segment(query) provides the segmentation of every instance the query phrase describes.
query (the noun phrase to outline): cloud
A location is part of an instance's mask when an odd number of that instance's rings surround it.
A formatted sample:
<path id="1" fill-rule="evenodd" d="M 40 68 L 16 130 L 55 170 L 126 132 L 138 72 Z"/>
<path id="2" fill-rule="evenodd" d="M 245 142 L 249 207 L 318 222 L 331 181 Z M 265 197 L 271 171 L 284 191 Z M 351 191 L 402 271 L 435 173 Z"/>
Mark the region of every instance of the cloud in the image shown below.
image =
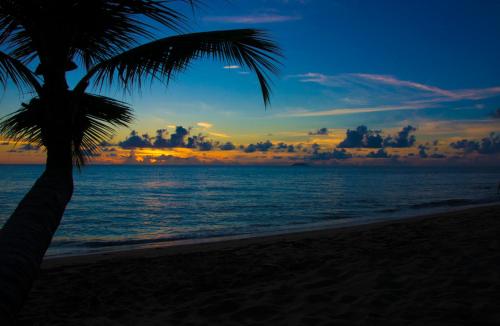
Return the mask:
<path id="1" fill-rule="evenodd" d="M 415 136 L 410 133 L 413 133 L 417 129 L 409 125 L 405 127 L 399 132 L 398 133 L 396 137 L 388 136 L 388 137 L 384 139 L 384 144 L 383 142 L 384 147 L 404 148 L 413 146 L 416 140 Z"/>
<path id="2" fill-rule="evenodd" d="M 381 131 L 377 130 L 369 130 L 366 126 L 362 125 L 353 130 L 348 129 L 346 132 L 346 138 L 337 146 L 340 148 L 378 148 L 382 147 L 383 139 L 380 135 Z"/>
<path id="3" fill-rule="evenodd" d="M 409 125 L 405 127 L 395 136 L 388 136 L 384 138 L 381 136 L 382 130 L 369 130 L 366 126 L 362 125 L 353 130 L 348 129 L 346 132 L 346 138 L 337 146 L 340 148 L 381 148 L 385 147 L 402 148 L 411 147 L 415 143 L 416 139 L 412 133 L 417 129 Z"/>
<path id="4" fill-rule="evenodd" d="M 198 134 L 200 135 L 188 137 L 188 139 L 187 143 L 185 147 L 190 148 L 196 148 L 200 150 L 201 151 L 209 151 L 213 149 L 214 148 L 214 144 L 211 140 L 207 140 L 205 136 Z M 183 146 L 178 146 L 181 147 Z"/>
<path id="5" fill-rule="evenodd" d="M 321 128 L 315 131 L 307 133 L 310 135 L 328 135 L 329 133 L 329 132 L 328 128 L 322 127 L 324 128 Z"/>
<path id="6" fill-rule="evenodd" d="M 287 149 L 288 145 L 285 143 L 282 142 L 278 143 L 275 147 L 276 151 L 282 151 Z"/>
<path id="7" fill-rule="evenodd" d="M 314 144 L 311 145 L 311 152 L 314 154 L 318 154 L 321 147 L 319 144 L 314 143 Z"/>
<path id="8" fill-rule="evenodd" d="M 231 150 L 235 150 L 236 148 L 236 146 L 231 142 L 227 142 L 224 144 L 220 145 L 220 147 L 219 148 L 224 151 Z"/>
<path id="9" fill-rule="evenodd" d="M 148 157 L 145 159 L 149 161 L 153 160 L 158 164 L 162 164 L 169 165 L 167 164 L 176 165 L 196 165 L 202 163 L 195 157 L 191 157 L 183 158 L 171 155 L 159 155 L 161 156 L 153 157 Z"/>
<path id="10" fill-rule="evenodd" d="M 214 147 L 213 143 L 209 141 L 206 141 L 198 143 L 198 149 L 201 151 L 209 151 L 213 149 Z"/>
<path id="11" fill-rule="evenodd" d="M 434 107 L 438 107 L 436 105 L 432 106 L 426 104 L 416 103 L 411 104 L 397 105 L 388 105 L 374 106 L 364 107 L 342 108 L 334 108 L 326 110 L 320 111 L 312 111 L 304 110 L 300 112 L 292 112 L 280 115 L 286 117 L 310 117 L 331 116 L 335 116 L 357 114 L 364 113 L 383 112 L 392 111 L 411 110 L 426 109 Z"/>
<path id="12" fill-rule="evenodd" d="M 96 158 L 96 157 L 100 157 L 103 155 L 100 153 L 98 153 L 87 150 L 83 150 L 83 154 L 89 157 Z"/>
<path id="13" fill-rule="evenodd" d="M 169 143 L 167 139 L 164 138 L 164 133 L 166 133 L 166 130 L 164 129 L 160 129 L 156 131 L 156 135 L 155 140 L 153 144 L 153 147 L 158 148 L 164 148 L 168 147 Z"/>
<path id="14" fill-rule="evenodd" d="M 328 86 L 330 85 L 329 81 L 331 80 L 332 76 L 330 76 L 320 73 L 309 72 L 309 73 L 293 75 L 287 76 L 290 78 L 298 78 L 301 82 L 308 83 L 316 83 Z"/>
<path id="15" fill-rule="evenodd" d="M 500 86 L 496 86 L 487 88 L 471 89 L 465 89 L 449 90 L 430 85 L 408 80 L 402 80 L 390 75 L 373 74 L 363 73 L 350 73 L 334 75 L 330 75 L 314 72 L 310 72 L 304 74 L 290 75 L 289 78 L 298 78 L 300 82 L 315 83 L 326 86 L 333 87 L 360 86 L 365 87 L 388 86 L 413 90 L 429 95 L 433 95 L 438 98 L 426 99 L 423 101 L 438 102 L 443 101 L 476 100 L 483 99 L 500 95 Z"/>
<path id="16" fill-rule="evenodd" d="M 176 129 L 175 133 L 171 134 L 169 143 L 169 147 L 184 147 L 185 145 L 185 137 L 189 134 L 189 130 L 181 126 L 177 126 Z"/>
<path id="17" fill-rule="evenodd" d="M 104 140 L 100 142 L 99 145 L 101 147 L 107 147 L 114 146 L 113 144 L 107 141 Z"/>
<path id="18" fill-rule="evenodd" d="M 170 165 L 191 165 L 203 163 L 199 159 L 193 156 L 187 157 L 180 157 L 172 155 L 165 155 L 163 154 L 158 156 L 146 155 L 145 156 L 138 154 L 135 150 L 131 150 L 127 156 L 121 156 L 123 160 L 122 163 L 135 165 L 139 164 L 144 165 L 151 164 Z"/>
<path id="19" fill-rule="evenodd" d="M 476 152 L 480 154 L 496 154 L 500 153 L 500 133 L 491 132 L 489 136 L 479 140 L 481 141 L 464 139 L 450 144 L 450 147 L 457 150 L 461 150 L 465 153 L 471 153 Z"/>
<path id="20" fill-rule="evenodd" d="M 118 147 L 119 146 L 124 149 L 145 148 L 167 148 L 182 147 L 186 147 L 185 139 L 189 134 L 189 130 L 181 126 L 177 126 L 175 132 L 171 134 L 169 139 L 165 138 L 164 135 L 168 134 L 165 129 L 160 129 L 156 131 L 156 136 L 152 138 L 147 134 L 143 134 L 141 137 L 134 129 L 131 133 L 125 140 L 118 143 Z M 155 139 L 152 144 L 151 139 Z"/>
<path id="21" fill-rule="evenodd" d="M 224 69 L 234 70 L 237 69 L 241 69 L 241 66 L 237 65 L 227 65 L 222 68 Z"/>
<path id="22" fill-rule="evenodd" d="M 199 122 L 198 121 L 197 126 L 207 129 L 214 127 L 213 126 L 213 124 L 206 122 Z"/>
<path id="23" fill-rule="evenodd" d="M 285 143 L 281 142 L 274 146 L 275 150 L 275 152 L 285 152 L 292 153 L 296 152 L 296 147 L 293 145 L 289 145 Z"/>
<path id="24" fill-rule="evenodd" d="M 316 161 L 335 160 L 345 160 L 351 158 L 352 158 L 352 154 L 348 153 L 345 149 L 334 149 L 333 152 L 319 152 L 319 147 L 317 147 L 317 150 L 313 150 L 313 154 L 310 157 L 311 160 Z"/>
<path id="25" fill-rule="evenodd" d="M 136 131 L 132 130 L 129 137 L 127 138 L 123 141 L 118 143 L 118 147 L 119 146 L 124 149 L 143 148 L 147 148 L 152 147 L 152 145 L 149 138 L 147 134 L 141 135 L 143 136 L 138 135 Z"/>
<path id="26" fill-rule="evenodd" d="M 421 158 L 427 158 L 428 156 L 427 151 L 428 149 L 429 148 L 423 145 L 419 145 L 418 148 L 419 149 L 418 156 Z"/>
<path id="27" fill-rule="evenodd" d="M 447 157 L 446 155 L 439 153 L 434 153 L 430 155 L 430 158 L 435 159 L 443 159 Z"/>
<path id="28" fill-rule="evenodd" d="M 423 159 L 429 158 L 434 159 L 442 159 L 447 157 L 446 155 L 439 153 L 437 153 L 435 152 L 429 155 L 427 151 L 430 150 L 429 144 L 428 143 L 424 145 L 422 144 L 418 146 L 419 152 L 418 151 L 418 156 Z"/>
<path id="29" fill-rule="evenodd" d="M 368 158 L 389 158 L 392 156 L 385 151 L 386 150 L 382 148 L 375 152 L 371 152 L 365 156 Z"/>
<path id="30" fill-rule="evenodd" d="M 368 81 L 390 85 L 400 87 L 404 87 L 411 88 L 422 91 L 432 93 L 443 96 L 452 97 L 456 95 L 454 92 L 446 90 L 436 87 L 427 85 L 412 81 L 400 80 L 392 76 L 387 75 L 367 74 L 359 73 L 361 74 L 351 74 L 352 77 L 364 79 Z"/>
<path id="31" fill-rule="evenodd" d="M 256 15 L 252 15 L 230 16 L 208 16 L 203 18 L 204 21 L 211 22 L 225 23 L 246 24 L 253 24 L 276 23 L 294 21 L 302 19 L 301 16 L 295 15 L 290 15 L 268 14 L 258 14 Z"/>
<path id="32" fill-rule="evenodd" d="M 331 154 L 333 159 L 341 159 L 339 160 L 347 159 L 352 157 L 352 154 L 347 153 L 345 149 L 341 149 L 341 150 L 334 149 L 334 150 Z"/>
<path id="33" fill-rule="evenodd" d="M 28 143 L 18 148 L 18 151 L 22 152 L 29 151 L 37 151 L 41 148 L 39 146 L 33 145 Z"/>
<path id="34" fill-rule="evenodd" d="M 349 73 L 332 75 L 316 72 L 310 72 L 302 74 L 290 75 L 287 78 L 293 78 L 304 83 L 313 83 L 336 89 L 337 100 L 352 105 L 353 98 L 359 103 L 365 102 L 367 106 L 345 107 L 333 108 L 328 110 L 318 111 L 291 112 L 288 116 L 304 117 L 311 116 L 329 116 L 361 113 L 406 110 L 428 109 L 442 107 L 448 103 L 463 101 L 475 101 L 500 96 L 500 86 L 471 89 L 446 89 L 409 80 L 403 80 L 390 75 L 359 73 Z"/>
<path id="35" fill-rule="evenodd" d="M 265 142 L 260 142 L 256 144 L 250 144 L 243 150 L 247 153 L 252 153 L 258 151 L 262 152 L 266 152 L 272 148 L 273 146 L 273 144 L 268 140 Z"/>
<path id="36" fill-rule="evenodd" d="M 229 138 L 229 135 L 222 133 L 212 132 L 208 132 L 209 135 L 222 138 Z"/>
<path id="37" fill-rule="evenodd" d="M 465 153 L 470 153 L 478 151 L 480 147 L 480 143 L 477 141 L 464 139 L 459 141 L 450 143 L 450 147 L 457 150 L 461 150 Z"/>

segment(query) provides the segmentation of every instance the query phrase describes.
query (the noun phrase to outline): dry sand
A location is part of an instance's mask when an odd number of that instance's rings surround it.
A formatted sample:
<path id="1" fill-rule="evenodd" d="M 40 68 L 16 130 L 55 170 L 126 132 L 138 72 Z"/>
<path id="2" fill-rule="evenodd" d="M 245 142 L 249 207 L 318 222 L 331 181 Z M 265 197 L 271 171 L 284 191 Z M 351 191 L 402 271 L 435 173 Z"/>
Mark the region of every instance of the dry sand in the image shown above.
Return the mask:
<path id="1" fill-rule="evenodd" d="M 103 255 L 47 260 L 20 318 L 23 325 L 284 325 L 347 325 L 358 324 L 381 325 L 415 325 L 500 324 L 500 206 L 489 206 L 426 217 L 347 228 L 308 232 L 252 239 L 168 248 L 139 250 Z"/>

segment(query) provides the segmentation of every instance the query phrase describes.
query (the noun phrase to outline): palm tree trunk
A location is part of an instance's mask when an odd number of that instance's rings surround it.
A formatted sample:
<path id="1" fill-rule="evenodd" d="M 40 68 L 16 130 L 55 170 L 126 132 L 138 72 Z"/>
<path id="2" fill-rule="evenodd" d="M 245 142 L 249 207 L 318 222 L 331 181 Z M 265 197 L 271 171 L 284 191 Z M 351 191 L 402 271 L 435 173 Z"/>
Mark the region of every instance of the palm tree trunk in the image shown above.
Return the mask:
<path id="1" fill-rule="evenodd" d="M 47 168 L 21 202 L 0 231 L 0 320 L 3 325 L 10 325 L 15 323 L 15 319 L 28 295 L 34 281 L 38 274 L 43 257 L 62 218 L 66 205 L 70 201 L 73 190 L 73 183 L 71 163 L 71 156 L 69 156 L 69 167 L 67 159 L 71 152 L 71 148 L 59 151 L 49 149 L 47 155 Z"/>
<path id="2" fill-rule="evenodd" d="M 67 91 L 68 87 L 65 75 L 66 55 L 60 58 L 56 57 L 53 61 L 45 62 L 44 83 L 41 99 L 45 104 L 44 109 L 44 120 L 42 126 L 42 134 L 43 142 L 47 149 L 46 170 L 23 199 L 0 231 L 0 324 L 5 325 L 10 325 L 15 323 L 16 316 L 22 307 L 37 276 L 44 256 L 59 225 L 66 207 L 72 196 L 73 190 L 72 161 L 72 138 L 73 112 L 67 101 Z"/>

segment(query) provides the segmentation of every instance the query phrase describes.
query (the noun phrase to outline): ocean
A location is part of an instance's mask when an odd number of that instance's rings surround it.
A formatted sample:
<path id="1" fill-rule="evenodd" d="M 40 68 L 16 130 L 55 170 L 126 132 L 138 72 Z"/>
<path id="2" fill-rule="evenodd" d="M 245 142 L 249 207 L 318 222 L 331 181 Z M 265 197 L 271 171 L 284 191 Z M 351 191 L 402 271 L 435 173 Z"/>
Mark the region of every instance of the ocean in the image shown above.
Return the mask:
<path id="1" fill-rule="evenodd" d="M 87 253 L 166 244 L 177 241 L 257 234 L 377 221 L 442 211 L 457 207 L 491 203 L 499 200 L 496 187 L 500 181 L 500 168 L 416 167 L 376 167 L 242 166 L 87 166 L 80 173 L 75 171 L 75 192 L 48 252 L 49 256 Z M 0 224 L 3 224 L 43 170 L 43 165 L 0 165 Z"/>

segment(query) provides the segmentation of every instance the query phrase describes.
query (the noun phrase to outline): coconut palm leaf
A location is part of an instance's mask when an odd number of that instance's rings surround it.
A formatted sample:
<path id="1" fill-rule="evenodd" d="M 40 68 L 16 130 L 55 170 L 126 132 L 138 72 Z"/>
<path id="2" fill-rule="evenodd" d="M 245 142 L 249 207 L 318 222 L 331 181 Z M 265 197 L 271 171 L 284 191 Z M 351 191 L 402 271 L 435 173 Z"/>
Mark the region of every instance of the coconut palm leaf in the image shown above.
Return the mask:
<path id="1" fill-rule="evenodd" d="M 17 142 L 21 142 L 19 141 L 35 144 L 39 146 L 43 145 L 42 137 L 41 133 L 42 113 L 40 106 L 40 102 L 38 98 L 34 98 L 28 103 L 22 103 L 22 108 L 4 117 L 0 123 L 0 134 L 7 139 Z"/>
<path id="2" fill-rule="evenodd" d="M 114 133 L 116 127 L 126 126 L 132 121 L 133 117 L 131 110 L 125 103 L 107 97 L 90 94 L 77 94 L 70 92 L 70 103 L 75 107 L 75 121 L 72 131 L 72 145 L 73 157 L 75 164 L 79 167 L 83 165 L 88 159 L 97 153 L 99 145 L 102 141 L 109 140 Z M 28 103 L 22 105 L 22 108 L 6 117 L 0 123 L 0 135 L 8 139 L 18 142 L 24 142 L 33 143 L 38 146 L 45 145 L 42 133 L 44 112 L 44 108 L 42 102 L 39 98 L 34 98 Z"/>
<path id="3" fill-rule="evenodd" d="M 9 80 L 20 89 L 26 88 L 34 90 L 39 93 L 41 89 L 41 86 L 34 74 L 21 62 L 5 53 L 0 50 L 0 84 L 4 89 L 8 81 Z"/>
<path id="4" fill-rule="evenodd" d="M 133 119 L 132 109 L 122 102 L 107 97 L 89 94 L 74 94 L 74 104 L 77 108 L 76 113 L 73 137 L 73 156 L 77 166 L 81 166 L 97 152 L 99 144 L 110 139 L 114 135 L 116 127 L 126 127 Z"/>
<path id="5" fill-rule="evenodd" d="M 41 54 L 45 55 L 63 50 L 67 53 L 69 61 L 76 55 L 84 64 L 88 68 L 97 63 L 129 48 L 140 39 L 153 39 L 154 26 L 162 26 L 178 32 L 185 28 L 187 20 L 185 16 L 169 6 L 172 1 L 138 0 L 70 0 L 58 1 L 36 0 L 0 0 L 0 42 L 9 46 L 13 56 L 24 61 L 29 61 Z M 194 6 L 198 2 L 194 0 L 179 0 Z M 46 19 L 51 16 L 58 19 Z"/>
<path id="6" fill-rule="evenodd" d="M 219 60 L 224 62 L 237 64 L 248 69 L 256 74 L 261 87 L 264 104 L 269 105 L 270 95 L 269 74 L 277 74 L 281 51 L 277 45 L 268 38 L 266 32 L 251 29 L 216 31 L 186 34 L 164 38 L 144 44 L 119 54 L 94 66 L 78 84 L 74 90 L 85 89 L 93 77 L 95 86 L 111 85 L 117 83 L 129 90 L 136 86 L 140 87 L 143 80 L 169 79 L 177 73 L 185 71 L 193 60 L 207 57 Z"/>

